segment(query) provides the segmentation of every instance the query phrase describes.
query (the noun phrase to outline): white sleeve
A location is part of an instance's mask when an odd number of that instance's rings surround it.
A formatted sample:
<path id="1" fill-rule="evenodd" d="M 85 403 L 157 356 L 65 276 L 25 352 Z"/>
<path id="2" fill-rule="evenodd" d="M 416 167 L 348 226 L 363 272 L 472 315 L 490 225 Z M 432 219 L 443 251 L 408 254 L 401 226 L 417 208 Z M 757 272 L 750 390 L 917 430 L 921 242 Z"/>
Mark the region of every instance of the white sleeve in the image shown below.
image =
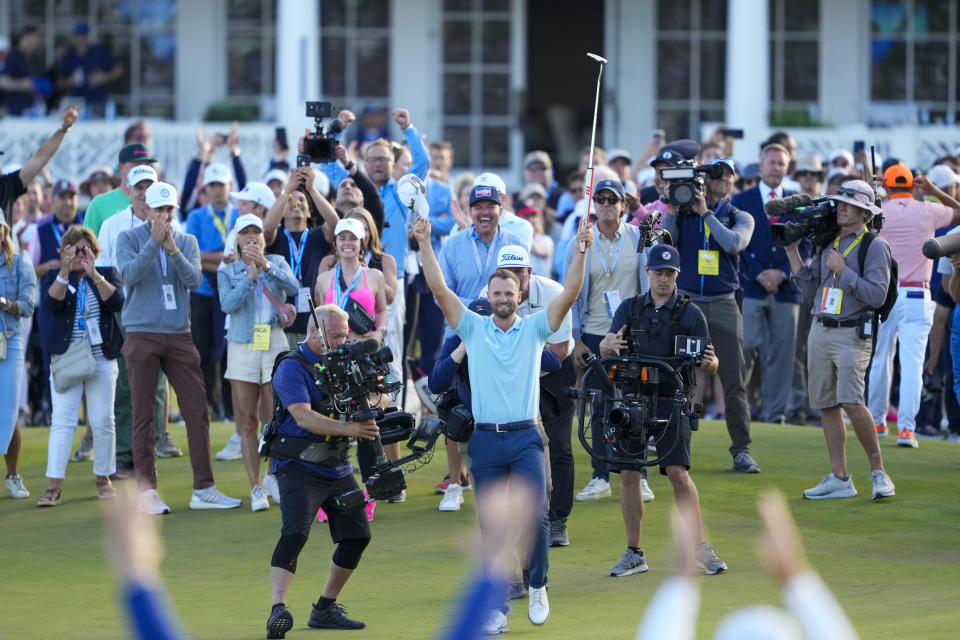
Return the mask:
<path id="1" fill-rule="evenodd" d="M 821 640 L 858 640 L 859 637 L 843 610 L 833 595 L 816 573 L 806 572 L 798 575 L 787 582 L 783 592 L 784 600 L 792 614 L 800 624 L 805 638 Z"/>
<path id="2" fill-rule="evenodd" d="M 700 590 L 696 582 L 690 577 L 675 576 L 663 581 L 648 604 L 634 640 L 662 640 L 666 638 L 673 640 L 692 640 L 695 636 L 695 631 L 700 599 Z"/>

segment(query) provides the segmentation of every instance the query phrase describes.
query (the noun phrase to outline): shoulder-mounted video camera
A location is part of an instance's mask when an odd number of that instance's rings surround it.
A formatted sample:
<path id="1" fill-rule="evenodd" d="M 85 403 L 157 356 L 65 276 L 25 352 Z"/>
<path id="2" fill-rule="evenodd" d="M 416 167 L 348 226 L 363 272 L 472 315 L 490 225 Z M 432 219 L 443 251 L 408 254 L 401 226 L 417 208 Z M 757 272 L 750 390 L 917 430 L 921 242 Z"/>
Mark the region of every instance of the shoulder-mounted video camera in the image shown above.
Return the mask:
<path id="1" fill-rule="evenodd" d="M 802 194 L 768 201 L 764 207 L 765 212 L 771 217 L 790 216 L 796 217 L 797 221 L 776 222 L 771 225 L 771 238 L 773 243 L 779 246 L 788 246 L 808 237 L 819 248 L 823 247 L 835 237 L 839 231 L 836 214 L 836 203 L 827 197 L 812 198 Z"/>
<path id="2" fill-rule="evenodd" d="M 325 133 L 322 126 L 323 119 L 332 117 L 332 106 L 331 102 L 308 101 L 306 105 L 306 117 L 314 119 L 315 130 L 313 134 L 306 137 L 304 147 L 304 155 L 309 157 L 312 163 L 321 163 L 332 162 L 336 160 L 335 150 L 338 143 L 337 136 L 342 130 L 343 126 L 339 119 L 334 119 L 328 126 Z"/>
<path id="3" fill-rule="evenodd" d="M 659 170 L 661 177 L 669 186 L 667 203 L 677 206 L 681 212 L 690 212 L 697 193 L 705 194 L 705 178 L 714 179 L 722 178 L 724 168 L 718 164 L 710 164 L 702 166 L 697 166 L 695 161 L 683 159 L 673 167 L 665 167 Z"/>
<path id="4" fill-rule="evenodd" d="M 694 404 L 692 399 L 695 386 L 694 370 L 702 356 L 705 339 L 686 336 L 676 336 L 675 356 L 666 358 L 637 355 L 600 357 L 594 354 L 587 358 L 588 368 L 579 387 L 570 388 L 569 396 L 580 400 L 578 411 L 579 424 L 578 433 L 581 444 L 590 456 L 599 461 L 616 467 L 657 465 L 679 442 L 680 428 L 668 429 L 671 421 L 689 420 L 691 429 L 695 430 L 703 406 Z M 598 452 L 592 445 L 595 428 L 609 445 L 609 453 Z M 671 396 L 662 395 L 661 382 L 672 381 L 674 390 Z M 593 402 L 594 413 L 590 421 L 585 418 L 586 401 Z M 663 417 L 659 407 L 666 403 L 673 405 L 669 417 Z"/>

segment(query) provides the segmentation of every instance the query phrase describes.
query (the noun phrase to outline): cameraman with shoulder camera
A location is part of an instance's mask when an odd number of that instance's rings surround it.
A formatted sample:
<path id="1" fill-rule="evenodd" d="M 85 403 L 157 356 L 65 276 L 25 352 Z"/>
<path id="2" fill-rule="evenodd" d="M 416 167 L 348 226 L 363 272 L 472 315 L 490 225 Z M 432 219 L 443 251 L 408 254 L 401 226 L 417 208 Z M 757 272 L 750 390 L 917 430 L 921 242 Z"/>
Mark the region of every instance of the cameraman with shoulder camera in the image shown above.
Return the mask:
<path id="1" fill-rule="evenodd" d="M 709 338 L 706 320 L 696 305 L 678 295 L 676 282 L 681 271 L 681 258 L 677 249 L 668 245 L 658 245 L 650 250 L 646 268 L 650 283 L 649 292 L 625 300 L 617 309 L 609 331 L 600 343 L 601 356 L 629 354 L 656 357 L 672 356 L 676 335 Z M 673 395 L 665 393 L 662 382 L 657 407 L 658 418 L 670 420 L 662 433 L 652 433 L 660 444 L 660 472 L 668 477 L 673 487 L 677 506 L 695 528 L 692 532 L 697 544 L 696 565 L 710 576 L 728 569 L 703 538 L 698 492 L 689 474 L 691 427 L 688 417 L 677 413 Z M 621 508 L 627 535 L 627 548 L 620 560 L 610 571 L 611 576 L 619 577 L 648 571 L 644 553 L 639 547 L 641 523 L 644 511 L 641 493 L 641 465 L 625 466 L 620 467 L 622 489 Z M 705 374 L 716 374 L 719 364 L 712 344 L 707 344 L 703 351 L 700 367 Z M 669 451 L 663 451 L 664 443 L 675 443 Z"/>
<path id="2" fill-rule="evenodd" d="M 293 617 L 286 607 L 285 600 L 296 568 L 299 554 L 307 540 L 313 520 L 321 506 L 328 515 L 331 539 L 338 545 L 331 560 L 329 573 L 321 595 L 311 611 L 308 626 L 315 628 L 340 629 L 362 629 L 365 623 L 347 618 L 345 608 L 335 603 L 337 596 L 357 566 L 371 535 L 365 511 L 359 508 L 343 514 L 334 507 L 333 498 L 358 488 L 348 457 L 350 438 L 375 439 L 380 432 L 374 420 L 356 422 L 340 421 L 326 416 L 332 409 L 309 368 L 320 362 L 320 355 L 327 351 L 317 326 L 311 316 L 306 340 L 279 363 L 273 379 L 274 394 L 284 409 L 278 431 L 288 441 L 302 439 L 302 444 L 329 443 L 330 457 L 321 464 L 310 463 L 293 457 L 275 457 L 271 449 L 271 470 L 277 479 L 281 498 L 282 530 L 271 560 L 272 608 L 267 624 L 267 638 L 283 638 L 293 625 Z M 334 304 L 316 308 L 316 315 L 330 349 L 336 349 L 348 340 L 348 315 Z"/>
<path id="3" fill-rule="evenodd" d="M 878 438 L 872 418 L 864 403 L 865 374 L 871 357 L 871 338 L 874 310 L 884 302 L 890 278 L 891 252 L 886 242 L 876 237 L 869 245 L 861 274 L 857 248 L 868 232 L 867 223 L 882 210 L 874 205 L 874 191 L 866 182 L 855 180 L 844 183 L 844 195 L 830 196 L 837 204 L 836 216 L 840 231 L 831 242 L 818 249 L 809 264 L 804 264 L 796 243 L 785 247 L 794 279 L 804 296 L 814 301 L 811 313 L 815 316 L 808 338 L 808 379 L 810 406 L 820 410 L 831 470 L 816 487 L 803 491 L 805 499 L 824 499 L 854 497 L 857 492 L 847 471 L 845 452 L 846 430 L 842 411 L 848 415 L 870 463 L 873 499 L 895 496 L 894 484 L 884 470 Z"/>
<path id="4" fill-rule="evenodd" d="M 759 468 L 749 453 L 751 420 L 746 395 L 746 370 L 743 352 L 743 320 L 737 298 L 742 295 L 739 277 L 740 254 L 749 243 L 755 224 L 753 216 L 734 207 L 729 199 L 737 176 L 733 162 L 725 158 L 716 158 L 709 164 L 721 167 L 722 175 L 715 179 L 705 178 L 705 194 L 697 193 L 695 201 L 689 211 L 679 211 L 671 204 L 662 226 L 670 232 L 680 254 L 681 270 L 676 282 L 681 295 L 688 295 L 703 312 L 720 361 L 719 374 L 725 401 L 725 419 L 732 443 L 729 450 L 734 459 L 734 469 L 748 473 L 758 472 Z"/>

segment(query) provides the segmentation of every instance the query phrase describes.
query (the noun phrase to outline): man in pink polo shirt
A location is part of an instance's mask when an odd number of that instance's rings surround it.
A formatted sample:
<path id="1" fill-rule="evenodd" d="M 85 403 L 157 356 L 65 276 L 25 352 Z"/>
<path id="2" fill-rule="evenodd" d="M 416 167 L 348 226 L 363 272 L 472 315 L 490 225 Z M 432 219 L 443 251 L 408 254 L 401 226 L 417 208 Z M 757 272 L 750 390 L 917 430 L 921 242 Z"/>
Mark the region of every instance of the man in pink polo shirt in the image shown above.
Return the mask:
<path id="1" fill-rule="evenodd" d="M 890 196 L 883 206 L 883 227 L 880 234 L 890 245 L 892 255 L 899 265 L 899 281 L 898 298 L 887 320 L 880 325 L 869 376 L 869 391 L 868 406 L 880 437 L 887 435 L 886 417 L 888 406 L 894 353 L 899 338 L 900 388 L 898 415 L 898 446 L 916 448 L 915 418 L 919 405 L 922 382 L 922 367 L 935 307 L 928 287 L 933 263 L 921 253 L 922 244 L 935 236 L 936 229 L 960 223 L 960 202 L 945 193 L 925 177 L 914 178 L 910 170 L 901 163 L 888 168 L 884 174 L 884 183 Z M 923 201 L 912 198 L 915 186 L 919 191 L 931 194 L 940 202 Z"/>

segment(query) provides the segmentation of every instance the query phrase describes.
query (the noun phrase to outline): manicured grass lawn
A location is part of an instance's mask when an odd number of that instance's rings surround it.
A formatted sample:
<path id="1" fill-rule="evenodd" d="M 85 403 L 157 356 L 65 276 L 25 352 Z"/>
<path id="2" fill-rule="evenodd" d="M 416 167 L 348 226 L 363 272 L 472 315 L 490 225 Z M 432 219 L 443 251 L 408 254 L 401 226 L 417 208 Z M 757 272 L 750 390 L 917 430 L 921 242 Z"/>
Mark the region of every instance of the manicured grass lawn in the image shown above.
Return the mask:
<path id="1" fill-rule="evenodd" d="M 753 453 L 764 473 L 748 476 L 731 473 L 727 434 L 722 423 L 704 422 L 694 437 L 692 474 L 700 492 L 707 538 L 730 568 L 727 573 L 704 578 L 697 637 L 709 638 L 722 615 L 749 604 L 780 602 L 779 586 L 767 576 L 754 548 L 760 532 L 755 498 L 770 487 L 782 490 L 800 527 L 811 561 L 840 601 L 863 638 L 957 638 L 960 625 L 960 445 L 923 439 L 918 450 L 898 449 L 892 437 L 881 441 L 887 468 L 897 487 L 897 497 L 882 503 L 871 503 L 868 466 L 852 432 L 848 440 L 850 466 L 860 496 L 847 500 L 810 502 L 800 499 L 802 489 L 814 486 L 828 470 L 821 431 L 810 427 L 755 425 Z M 122 638 L 128 636 L 104 548 L 105 532 L 89 462 L 69 464 L 61 506 L 41 510 L 33 503 L 45 486 L 47 428 L 25 429 L 21 473 L 33 497 L 22 501 L 0 496 L 0 530 L 4 589 L 0 602 L 0 638 Z M 174 511 L 161 519 L 168 552 L 162 569 L 172 605 L 193 638 L 262 638 L 270 603 L 268 564 L 279 533 L 280 508 L 258 513 L 249 512 L 249 488 L 241 461 L 213 462 L 218 484 L 226 494 L 244 499 L 241 509 L 225 512 L 188 510 L 191 481 L 188 459 L 159 460 L 159 492 Z M 460 513 L 439 513 L 433 487 L 446 472 L 442 447 L 429 467 L 409 476 L 407 503 L 377 506 L 372 542 L 340 599 L 368 628 L 349 637 L 419 639 L 435 636 L 448 619 L 475 559 L 477 529 L 472 492 Z M 606 576 L 625 544 L 618 502 L 619 480 L 613 480 L 614 497 L 594 503 L 576 503 L 569 524 L 571 546 L 551 551 L 550 588 L 551 620 L 540 630 L 526 620 L 526 600 L 515 602 L 509 615 L 510 637 L 631 639 L 652 593 L 673 568 L 667 515 L 673 496 L 665 477 L 650 473 L 657 500 L 647 505 L 642 540 L 651 571 L 617 580 Z M 288 601 L 296 624 L 288 639 L 330 635 L 305 627 L 311 602 L 319 596 L 332 548 L 325 525 L 317 524 L 303 553 Z M 586 455 L 575 441 L 578 491 L 589 480 L 590 467 Z M 218 422 L 212 426 L 212 449 L 220 449 L 234 426 Z M 186 448 L 183 426 L 170 425 L 173 441 Z"/>

